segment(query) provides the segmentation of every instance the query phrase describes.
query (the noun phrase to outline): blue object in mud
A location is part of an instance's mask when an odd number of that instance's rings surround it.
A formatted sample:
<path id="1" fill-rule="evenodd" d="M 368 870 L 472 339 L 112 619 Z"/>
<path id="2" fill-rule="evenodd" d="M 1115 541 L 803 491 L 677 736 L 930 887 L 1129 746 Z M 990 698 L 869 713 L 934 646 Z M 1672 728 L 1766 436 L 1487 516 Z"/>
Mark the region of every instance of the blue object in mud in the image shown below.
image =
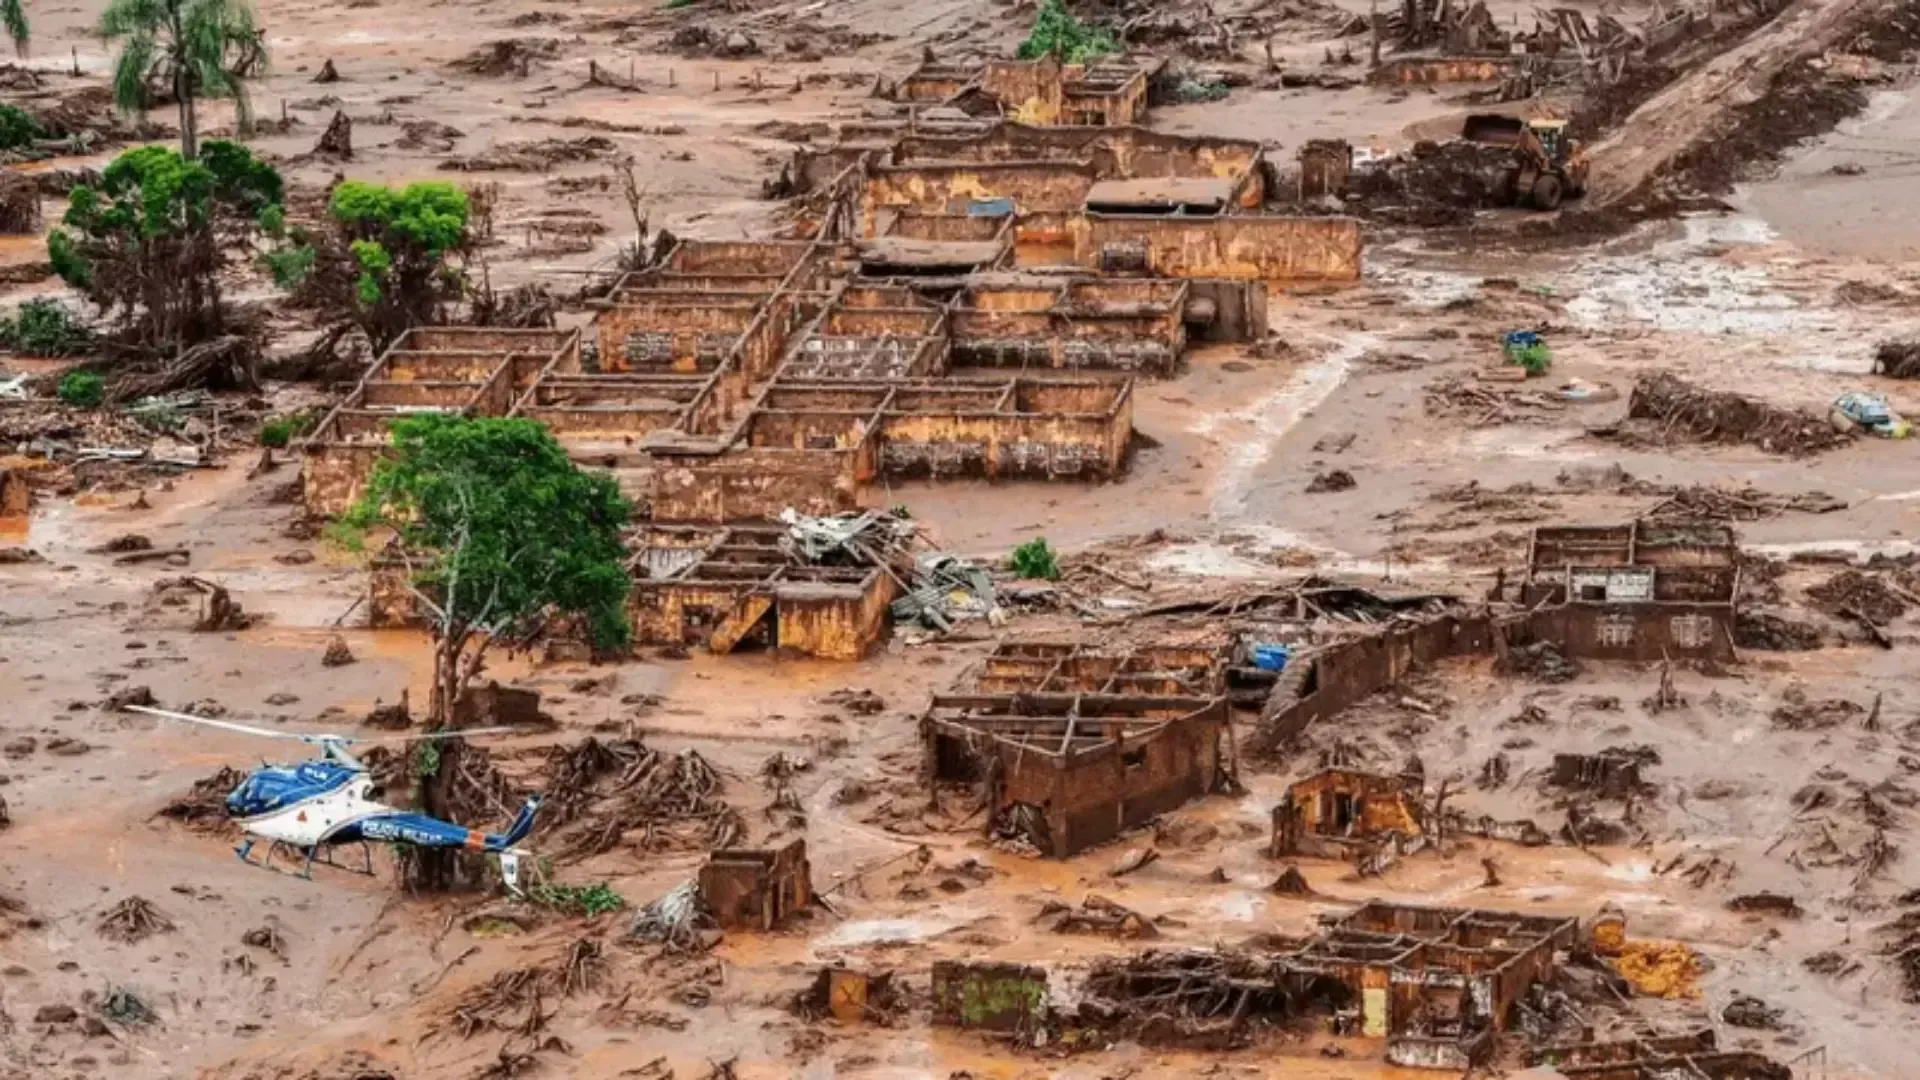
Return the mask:
<path id="1" fill-rule="evenodd" d="M 1290 651 L 1286 645 L 1268 643 L 1256 643 L 1251 648 L 1251 656 L 1254 667 L 1261 670 L 1279 672 L 1284 670 L 1290 656 Z"/>

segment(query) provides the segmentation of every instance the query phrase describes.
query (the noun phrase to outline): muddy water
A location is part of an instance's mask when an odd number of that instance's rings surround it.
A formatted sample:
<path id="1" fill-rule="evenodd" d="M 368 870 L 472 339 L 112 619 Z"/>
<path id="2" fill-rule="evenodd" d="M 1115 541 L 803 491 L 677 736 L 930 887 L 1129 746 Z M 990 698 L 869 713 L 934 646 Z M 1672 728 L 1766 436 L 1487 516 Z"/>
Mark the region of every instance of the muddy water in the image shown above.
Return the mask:
<path id="1" fill-rule="evenodd" d="M 1910 85 L 1873 91 L 1867 109 L 1789 157 L 1776 176 L 1738 191 L 1735 201 L 1744 209 L 1767 222 L 1784 237 L 1811 253 L 1910 263 L 1920 258 L 1920 218 L 1913 214 L 1915 184 L 1920 181 L 1920 89 Z M 1856 167 L 1865 170 L 1857 175 L 1845 175 Z"/>

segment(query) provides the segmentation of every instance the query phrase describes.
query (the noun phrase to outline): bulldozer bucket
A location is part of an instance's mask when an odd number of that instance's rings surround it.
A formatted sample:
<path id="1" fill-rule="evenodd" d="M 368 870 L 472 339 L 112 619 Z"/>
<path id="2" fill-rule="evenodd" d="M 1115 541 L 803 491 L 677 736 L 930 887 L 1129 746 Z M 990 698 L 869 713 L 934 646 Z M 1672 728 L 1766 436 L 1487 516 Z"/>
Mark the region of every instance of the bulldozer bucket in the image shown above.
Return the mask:
<path id="1" fill-rule="evenodd" d="M 1473 114 L 1466 119 L 1461 136 L 1470 141 L 1500 146 L 1514 146 L 1520 143 L 1526 130 L 1525 122 L 1516 118 L 1495 114 Z"/>

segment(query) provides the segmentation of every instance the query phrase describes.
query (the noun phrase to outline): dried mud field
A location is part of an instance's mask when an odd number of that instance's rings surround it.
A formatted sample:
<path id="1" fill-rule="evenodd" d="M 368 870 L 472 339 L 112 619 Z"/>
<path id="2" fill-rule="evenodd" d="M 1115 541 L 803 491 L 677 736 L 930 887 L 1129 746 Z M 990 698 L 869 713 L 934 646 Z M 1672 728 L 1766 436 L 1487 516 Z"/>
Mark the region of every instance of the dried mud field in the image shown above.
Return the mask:
<path id="1" fill-rule="evenodd" d="M 589 917 L 489 891 L 410 895 L 381 849 L 371 877 L 319 866 L 309 880 L 243 865 L 218 801 L 246 770 L 306 749 L 123 711 L 128 699 L 290 732 L 371 734 L 369 712 L 430 697 L 434 652 L 425 631 L 368 626 L 369 567 L 301 506 L 300 458 L 215 429 L 195 469 L 51 465 L 27 403 L 0 401 L 0 468 L 35 477 L 30 511 L 0 519 L 0 1078 L 339 1080 L 552 1077 L 1294 1077 L 1402 1080 L 1467 1072 L 1394 1064 L 1394 1039 L 1453 1037 L 1441 1013 L 1374 1030 L 1369 997 L 1448 968 L 1432 942 L 1359 995 L 1259 972 L 1276 957 L 1306 957 L 1369 904 L 1489 911 L 1578 924 L 1470 1067 L 1472 1076 L 1897 1078 L 1912 1075 L 1920 988 L 1920 457 L 1914 440 L 1834 436 L 1828 405 L 1857 389 L 1920 417 L 1920 383 L 1876 372 L 1882 343 L 1920 340 L 1914 53 L 1891 52 L 1838 126 L 1759 137 L 1747 118 L 1780 87 L 1742 48 L 1790 65 L 1827 55 L 1865 3 L 1798 0 L 1702 42 L 1597 129 L 1593 190 L 1555 215 L 1508 207 L 1404 214 L 1355 198 L 1364 252 L 1354 281 L 1272 281 L 1257 341 L 1189 341 L 1171 373 L 1130 377 L 1131 449 L 1111 480 L 874 477 L 858 505 L 908 508 L 924 543 L 995 569 L 1003 611 L 938 634 L 900 621 L 859 660 L 643 643 L 617 661 L 498 649 L 485 677 L 539 694 L 550 728 L 474 742 L 470 767 L 516 797 L 474 804 L 497 830 L 523 793 L 552 792 L 528 844 L 558 881 L 606 884 L 624 906 Z M 612 269 L 636 230 L 612 165 L 631 158 L 650 226 L 690 242 L 785 239 L 813 207 L 770 187 L 800 146 L 891 113 L 875 87 L 921 65 L 1011 57 L 1035 9 L 985 0 L 614 4 L 259 0 L 273 67 L 253 85 L 258 150 L 278 160 L 295 192 L 322 193 L 332 178 L 498 184 L 486 272 L 495 286 L 548 285 L 561 329 L 593 328 L 583 289 Z M 1039 641 L 1106 654 L 1171 647 L 1206 654 L 1212 704 L 1222 779 L 1059 859 L 1026 834 L 992 836 L 993 794 L 943 773 L 931 718 L 1011 643 Z M 1369 83 L 1365 3 L 1170 5 L 1133 49 L 1220 77 L 1225 98 L 1156 105 L 1143 124 L 1179 135 L 1257 141 L 1285 173 L 1309 139 L 1344 138 L 1365 156 L 1399 154 L 1487 108 L 1537 116 L 1586 107 L 1566 85 L 1491 106 L 1463 85 Z M 1729 529 L 1714 640 L 1610 654 L 1606 604 L 1597 637 L 1542 614 L 1584 606 L 1535 589 L 1544 529 L 1639 524 L 1635 537 Z M 777 849 L 803 839 L 815 902 L 776 925 L 658 943 L 634 928 L 720 848 Z M 1331 844 L 1276 854 L 1276 812 L 1319 777 L 1386 776 L 1422 824 L 1383 848 Z M 29 99 L 103 86 L 113 58 L 95 32 L 101 0 L 36 6 Z M 1046 973 L 1047 1017 L 1000 1026 L 940 997 L 934 965 L 1029 965 Z M 1530 1061 L 1542 1046 L 1702 1036 L 1724 1063 L 1582 1067 Z M 1396 651 L 1350 696 L 1342 648 L 1438 619 L 1492 628 L 1499 647 Z M 0 239 L 5 303 L 71 293 L 43 272 L 45 230 Z M 241 420 L 341 400 L 357 373 L 339 382 L 274 379 L 229 403 Z M 1537 330 L 1554 352 L 1545 379 L 1481 379 L 1510 330 Z M 1059 581 L 1018 582 L 1004 568 L 1014 547 L 1043 535 L 1060 556 Z M 302 350 L 316 328 L 256 283 L 283 354 Z M 209 630 L 188 574 L 243 604 L 249 625 Z M 1313 686 L 1251 674 L 1250 645 L 1278 639 Z M 1737 176 L 1703 165 L 1699 142 L 1740 139 L 1755 161 Z M 336 111 L 353 120 L 349 161 L 310 152 Z M 862 972 L 862 1008 L 837 1009 L 822 972 Z M 1569 759 L 1633 765 L 1629 784 L 1568 777 Z M 0 381 L 58 371 L 63 362 L 0 354 Z M 1654 6 L 1578 3 L 1587 19 L 1640 23 Z M 103 164 L 106 151 L 5 167 L 24 173 Z M 1149 5 L 1071 5 L 1085 17 L 1127 22 Z M 1594 946 L 1609 915 L 1624 916 L 1627 951 Z M 1515 28 L 1535 11 L 1503 0 L 1488 17 Z M 512 40 L 499 69 L 454 65 Z M 1663 371 L 1697 396 L 1655 399 Z M 212 102 L 204 126 L 232 129 L 231 107 Z M 1289 712 L 1289 693 L 1341 701 Z"/>

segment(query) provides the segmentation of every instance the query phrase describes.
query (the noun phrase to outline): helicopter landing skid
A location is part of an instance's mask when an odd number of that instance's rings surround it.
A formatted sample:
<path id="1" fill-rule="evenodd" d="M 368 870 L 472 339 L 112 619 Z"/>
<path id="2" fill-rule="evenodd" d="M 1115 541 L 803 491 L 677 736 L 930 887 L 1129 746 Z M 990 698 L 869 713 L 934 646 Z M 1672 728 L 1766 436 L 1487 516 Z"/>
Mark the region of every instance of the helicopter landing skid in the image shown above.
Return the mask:
<path id="1" fill-rule="evenodd" d="M 373 864 L 370 845 L 364 841 L 360 842 L 364 857 L 364 868 L 347 866 L 332 859 L 332 845 L 319 845 L 305 848 L 277 840 L 271 842 L 263 858 L 257 862 L 249 857 L 256 841 L 248 838 L 243 844 L 235 849 L 237 857 L 248 865 L 308 880 L 312 879 L 312 869 L 316 862 L 320 865 L 370 877 L 377 876 Z M 304 856 L 301 868 L 298 872 L 271 865 L 275 852 L 284 848 L 297 858 Z"/>

